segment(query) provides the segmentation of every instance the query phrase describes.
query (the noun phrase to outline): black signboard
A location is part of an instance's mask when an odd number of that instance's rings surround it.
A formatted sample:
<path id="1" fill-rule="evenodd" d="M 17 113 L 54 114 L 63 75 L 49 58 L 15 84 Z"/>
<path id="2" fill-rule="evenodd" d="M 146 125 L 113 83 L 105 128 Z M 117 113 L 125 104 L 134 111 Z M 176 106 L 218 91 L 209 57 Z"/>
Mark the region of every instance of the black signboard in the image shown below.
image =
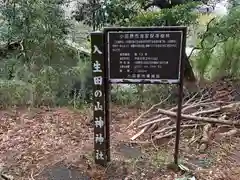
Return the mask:
<path id="1" fill-rule="evenodd" d="M 107 42 L 108 73 L 108 78 L 111 83 L 180 83 L 180 71 L 182 56 L 185 49 L 185 43 L 184 39 L 186 35 L 186 27 L 162 27 L 160 28 L 105 28 L 105 42 Z"/>

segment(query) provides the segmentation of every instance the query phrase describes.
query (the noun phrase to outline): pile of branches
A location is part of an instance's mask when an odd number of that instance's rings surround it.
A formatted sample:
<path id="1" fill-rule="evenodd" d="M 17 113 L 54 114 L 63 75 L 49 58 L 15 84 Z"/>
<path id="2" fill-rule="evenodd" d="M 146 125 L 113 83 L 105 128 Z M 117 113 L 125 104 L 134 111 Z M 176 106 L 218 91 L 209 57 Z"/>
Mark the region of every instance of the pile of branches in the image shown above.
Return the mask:
<path id="1" fill-rule="evenodd" d="M 218 92 L 218 98 L 214 96 L 208 91 L 204 93 L 202 91 L 191 96 L 185 99 L 182 105 L 181 124 L 181 132 L 187 129 L 195 129 L 200 128 L 203 130 L 201 140 L 203 142 L 207 142 L 209 139 L 209 134 L 211 127 L 227 127 L 228 131 L 217 134 L 220 136 L 226 136 L 233 135 L 240 132 L 239 130 L 240 126 L 240 101 L 236 101 L 231 97 L 227 101 L 225 97 L 229 97 L 233 91 L 226 93 L 226 91 Z M 140 137 L 142 135 L 150 134 L 151 140 L 160 140 L 164 138 L 175 137 L 176 132 L 177 106 L 165 109 L 161 108 L 162 103 L 163 105 L 169 97 L 159 103 L 154 105 L 150 109 L 143 113 L 128 126 L 127 129 L 136 125 L 139 130 L 138 133 L 134 135 L 131 139 L 133 141 Z"/>

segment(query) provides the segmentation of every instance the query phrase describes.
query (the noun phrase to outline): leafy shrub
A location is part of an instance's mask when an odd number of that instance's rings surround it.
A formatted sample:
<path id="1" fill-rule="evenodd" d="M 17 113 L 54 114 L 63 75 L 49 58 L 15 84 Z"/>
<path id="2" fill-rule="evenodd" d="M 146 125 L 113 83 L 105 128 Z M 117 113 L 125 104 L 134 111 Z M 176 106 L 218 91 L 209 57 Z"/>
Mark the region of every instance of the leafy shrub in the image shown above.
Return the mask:
<path id="1" fill-rule="evenodd" d="M 0 104 L 1 108 L 5 108 L 9 106 L 17 105 L 21 106 L 22 105 L 31 105 L 33 102 L 32 93 L 32 89 L 31 85 L 22 81 L 10 80 L 0 80 Z"/>
<path id="2" fill-rule="evenodd" d="M 114 85 L 112 89 L 111 96 L 112 94 L 111 99 L 114 103 L 122 105 L 135 106 L 137 105 L 142 108 L 146 108 L 152 105 L 160 102 L 167 98 L 169 95 L 169 99 L 165 103 L 168 104 L 176 103 L 176 98 L 175 94 L 176 94 L 175 86 L 169 85 L 130 85 L 126 86 L 120 85 Z"/>
<path id="3" fill-rule="evenodd" d="M 219 78 L 217 77 L 226 76 L 239 77 L 240 59 L 240 49 L 239 51 L 240 43 L 240 33 L 239 29 L 240 19 L 240 6 L 235 6 L 230 9 L 228 14 L 220 18 L 216 18 L 211 21 L 207 24 L 208 30 L 200 36 L 201 40 L 200 39 L 199 45 L 200 51 L 197 56 L 192 59 L 195 69 L 198 73 L 200 78 L 203 79 L 205 78 L 210 79 Z"/>

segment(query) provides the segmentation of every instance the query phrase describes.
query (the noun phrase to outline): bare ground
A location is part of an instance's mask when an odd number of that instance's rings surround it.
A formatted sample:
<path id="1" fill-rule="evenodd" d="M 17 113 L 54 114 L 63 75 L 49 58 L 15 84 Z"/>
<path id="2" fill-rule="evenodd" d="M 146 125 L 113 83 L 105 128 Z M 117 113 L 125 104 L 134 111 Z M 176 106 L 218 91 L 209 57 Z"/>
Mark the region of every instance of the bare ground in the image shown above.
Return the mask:
<path id="1" fill-rule="evenodd" d="M 98 180 L 144 179 L 145 180 L 173 180 L 178 177 L 187 176 L 181 172 L 176 173 L 170 169 L 168 164 L 172 162 L 173 151 L 174 147 L 174 139 L 167 139 L 156 144 L 149 142 L 129 142 L 129 138 L 133 136 L 137 131 L 136 129 L 125 130 L 132 120 L 139 116 L 140 110 L 127 108 L 113 107 L 111 111 L 112 122 L 111 123 L 111 162 L 107 168 L 99 167 L 94 164 L 93 157 L 93 127 L 90 121 L 92 116 L 90 108 L 82 112 L 65 108 L 48 109 L 44 108 L 34 109 L 16 109 L 0 111 L 0 166 L 6 174 L 14 176 L 18 180 L 31 180 L 50 179 L 43 176 L 44 172 L 60 162 L 69 167 L 73 167 L 89 179 Z M 238 133 L 233 137 L 222 139 L 213 138 L 206 152 L 199 152 L 196 144 L 193 145 L 189 144 L 193 132 L 182 134 L 181 143 L 180 162 L 190 169 L 188 173 L 200 180 L 235 180 L 239 179 L 240 173 L 240 137 Z"/>

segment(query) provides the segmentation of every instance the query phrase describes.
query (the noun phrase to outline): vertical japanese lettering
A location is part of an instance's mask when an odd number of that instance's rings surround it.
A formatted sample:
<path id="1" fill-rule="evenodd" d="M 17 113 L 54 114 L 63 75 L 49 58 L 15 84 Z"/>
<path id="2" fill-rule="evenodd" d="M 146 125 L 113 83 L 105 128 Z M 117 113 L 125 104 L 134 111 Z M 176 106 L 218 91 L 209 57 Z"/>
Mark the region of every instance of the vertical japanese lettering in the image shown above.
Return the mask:
<path id="1" fill-rule="evenodd" d="M 100 117 L 95 117 L 95 122 L 94 120 L 95 124 L 95 127 L 97 128 L 100 127 L 98 128 L 103 128 L 104 124 L 104 122 L 102 116 L 98 116 Z"/>
<path id="2" fill-rule="evenodd" d="M 92 59 L 92 73 L 93 77 L 92 82 L 93 80 L 93 104 L 94 132 L 94 144 L 95 160 L 96 164 L 103 165 L 104 167 L 107 163 L 107 159 L 108 152 L 106 151 L 110 148 L 107 148 L 106 139 L 107 139 L 106 134 L 106 130 L 105 123 L 106 119 L 105 114 L 105 98 L 104 69 L 104 60 L 103 37 L 103 33 L 92 33 L 91 35 Z"/>

